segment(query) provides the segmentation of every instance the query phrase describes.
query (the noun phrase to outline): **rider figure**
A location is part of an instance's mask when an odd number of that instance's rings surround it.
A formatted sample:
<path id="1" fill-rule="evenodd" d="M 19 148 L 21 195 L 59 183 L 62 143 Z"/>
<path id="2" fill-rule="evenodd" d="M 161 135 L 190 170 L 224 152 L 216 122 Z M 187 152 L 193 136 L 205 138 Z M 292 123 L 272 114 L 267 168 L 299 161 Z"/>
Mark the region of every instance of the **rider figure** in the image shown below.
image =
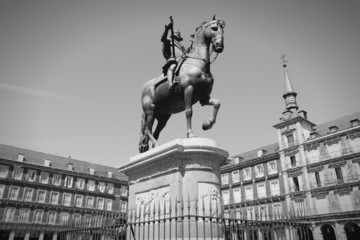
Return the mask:
<path id="1" fill-rule="evenodd" d="M 174 73 L 178 64 L 177 60 L 185 55 L 185 49 L 181 42 L 183 39 L 179 30 L 175 29 L 173 32 L 173 36 L 168 36 L 168 32 L 172 29 L 173 25 L 173 21 L 171 21 L 166 25 L 165 26 L 165 30 L 161 38 L 161 42 L 163 43 L 163 54 L 166 60 L 166 62 L 163 68 L 164 76 L 166 73 L 169 86 L 170 89 L 174 83 L 174 85 L 178 84 L 176 80 L 174 82 Z M 174 54 L 173 52 L 174 49 Z"/>

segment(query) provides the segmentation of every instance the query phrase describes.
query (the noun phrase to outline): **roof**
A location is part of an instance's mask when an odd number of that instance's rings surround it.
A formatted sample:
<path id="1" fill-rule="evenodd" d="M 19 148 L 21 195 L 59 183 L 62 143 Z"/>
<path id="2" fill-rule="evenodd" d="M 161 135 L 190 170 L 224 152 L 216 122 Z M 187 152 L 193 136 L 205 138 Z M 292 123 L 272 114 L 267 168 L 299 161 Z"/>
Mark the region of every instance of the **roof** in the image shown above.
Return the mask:
<path id="1" fill-rule="evenodd" d="M 250 151 L 235 155 L 231 157 L 232 161 L 228 164 L 234 164 L 234 160 L 236 157 L 240 157 L 240 163 L 241 163 L 254 159 L 258 158 L 258 151 L 265 150 L 265 152 L 262 156 L 262 157 L 270 155 L 278 152 L 279 148 L 279 144 L 277 142 L 275 143 L 264 146 L 258 148 Z"/>
<path id="2" fill-rule="evenodd" d="M 351 114 L 337 119 L 326 122 L 315 126 L 314 129 L 315 132 L 318 133 L 319 137 L 327 135 L 331 132 L 329 132 L 329 127 L 336 126 L 340 129 L 337 130 L 340 131 L 347 129 L 351 127 L 351 120 L 358 119 L 360 120 L 360 112 L 356 112 L 356 113 Z"/>
<path id="3" fill-rule="evenodd" d="M 315 130 L 319 135 L 319 137 L 324 136 L 329 134 L 329 127 L 336 126 L 339 128 L 338 131 L 344 130 L 350 128 L 351 126 L 352 128 L 350 120 L 351 121 L 355 119 L 359 119 L 360 121 L 360 112 L 356 112 L 356 113 L 351 114 L 337 119 L 326 122 L 315 126 Z M 235 155 L 231 157 L 231 162 L 228 164 L 230 165 L 234 164 L 234 160 L 236 157 L 240 157 L 240 163 L 254 159 L 258 158 L 257 154 L 259 150 L 265 150 L 266 152 L 263 156 L 271 155 L 272 154 L 276 153 L 279 149 L 279 143 L 274 143 L 269 145 L 263 146 L 253 150 Z"/>
<path id="4" fill-rule="evenodd" d="M 44 166 L 44 160 L 50 160 L 50 167 L 56 169 L 68 170 L 68 163 L 73 164 L 73 171 L 86 174 L 89 174 L 89 168 L 93 168 L 95 171 L 94 175 L 97 176 L 107 177 L 107 172 L 112 172 L 113 178 L 124 181 L 128 181 L 127 176 L 123 173 L 119 173 L 115 167 L 106 166 L 102 165 L 74 159 L 55 155 L 48 154 L 16 147 L 0 144 L 0 158 L 5 159 L 12 160 L 16 161 L 19 154 L 23 155 L 25 159 L 23 162 L 37 165 Z"/>

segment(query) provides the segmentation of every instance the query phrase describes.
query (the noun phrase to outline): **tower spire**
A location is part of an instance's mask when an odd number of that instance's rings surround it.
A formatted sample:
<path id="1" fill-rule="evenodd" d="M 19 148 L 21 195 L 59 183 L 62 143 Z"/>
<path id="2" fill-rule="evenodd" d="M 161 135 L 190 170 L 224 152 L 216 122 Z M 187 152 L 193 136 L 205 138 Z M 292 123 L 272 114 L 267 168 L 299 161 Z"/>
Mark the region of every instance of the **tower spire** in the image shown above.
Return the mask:
<path id="1" fill-rule="evenodd" d="M 285 98 L 286 107 L 286 111 L 290 111 L 292 112 L 297 111 L 299 107 L 297 105 L 296 98 L 297 94 L 294 90 L 291 83 L 287 69 L 286 70 L 287 64 L 285 64 L 289 61 L 285 60 L 286 55 L 282 54 L 281 58 L 282 60 L 284 70 L 285 74 L 285 90 L 283 96 L 284 100 Z"/>

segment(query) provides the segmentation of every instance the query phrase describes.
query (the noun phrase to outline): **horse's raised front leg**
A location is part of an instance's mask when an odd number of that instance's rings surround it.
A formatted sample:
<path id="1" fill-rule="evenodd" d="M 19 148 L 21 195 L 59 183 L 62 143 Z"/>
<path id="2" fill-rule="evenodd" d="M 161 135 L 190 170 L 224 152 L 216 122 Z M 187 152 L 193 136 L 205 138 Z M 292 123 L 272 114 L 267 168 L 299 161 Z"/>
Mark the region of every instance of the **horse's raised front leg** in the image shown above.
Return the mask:
<path id="1" fill-rule="evenodd" d="M 213 115 L 212 116 L 209 120 L 205 121 L 204 122 L 202 126 L 203 130 L 206 130 L 211 129 L 214 124 L 216 120 L 218 110 L 220 107 L 220 101 L 216 99 L 210 97 L 205 101 L 200 102 L 202 106 L 203 105 L 213 105 L 214 107 Z"/>
<path id="2" fill-rule="evenodd" d="M 195 137 L 195 136 L 192 130 L 192 122 L 191 124 L 192 116 L 192 99 L 194 90 L 193 86 L 189 85 L 184 90 L 184 95 L 185 111 L 187 122 L 187 136 L 188 138 Z"/>

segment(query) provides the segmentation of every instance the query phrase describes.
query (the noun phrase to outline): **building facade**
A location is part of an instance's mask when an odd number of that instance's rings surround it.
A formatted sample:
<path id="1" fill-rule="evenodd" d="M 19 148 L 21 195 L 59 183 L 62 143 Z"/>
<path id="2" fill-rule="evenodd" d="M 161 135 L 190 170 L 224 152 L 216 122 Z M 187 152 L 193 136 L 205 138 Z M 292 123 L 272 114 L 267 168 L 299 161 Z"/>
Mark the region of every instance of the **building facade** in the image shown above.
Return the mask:
<path id="1" fill-rule="evenodd" d="M 360 112 L 318 125 L 314 124 L 308 119 L 306 110 L 299 110 L 296 99 L 297 94 L 293 89 L 287 70 L 285 68 L 285 91 L 283 95 L 286 106 L 279 123 L 273 126 L 276 130 L 277 136 L 277 142 L 245 153 L 233 156 L 230 164 L 222 167 L 222 194 L 227 216 L 232 217 L 238 216 L 243 218 L 269 220 L 286 219 L 290 221 L 297 219 L 311 222 L 310 239 L 339 240 L 351 240 L 360 239 L 360 121 Z M 277 235 L 286 239 L 292 239 L 298 235 L 285 228 L 281 231 L 277 231 Z M 262 239 L 261 233 L 257 232 L 257 239 Z"/>
<path id="2" fill-rule="evenodd" d="M 127 207 L 128 191 L 127 177 L 123 174 L 117 172 L 116 168 L 101 165 L 28 150 L 0 144 L 0 239 L 18 240 L 43 239 L 56 240 L 58 231 L 65 225 L 80 226 L 94 226 L 107 219 L 118 217 L 120 220 L 125 215 Z"/>

